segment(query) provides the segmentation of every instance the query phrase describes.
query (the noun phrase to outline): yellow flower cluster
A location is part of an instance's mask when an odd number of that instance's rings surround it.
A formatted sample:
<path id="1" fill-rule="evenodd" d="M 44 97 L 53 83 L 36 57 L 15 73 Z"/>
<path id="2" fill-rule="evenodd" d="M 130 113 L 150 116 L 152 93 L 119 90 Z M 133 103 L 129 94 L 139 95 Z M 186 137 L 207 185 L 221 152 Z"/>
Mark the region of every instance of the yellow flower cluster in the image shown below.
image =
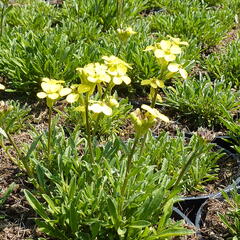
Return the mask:
<path id="1" fill-rule="evenodd" d="M 102 95 L 102 91 L 103 87 L 107 87 L 109 84 L 110 89 L 115 85 L 119 85 L 123 83 L 130 84 L 131 80 L 127 75 L 127 70 L 132 68 L 131 66 L 122 60 L 115 56 L 103 56 L 104 64 L 96 63 L 91 63 L 87 65 L 82 68 L 76 68 L 79 74 L 81 79 L 81 84 L 76 84 L 71 86 L 72 91 L 66 98 L 67 102 L 72 103 L 79 101 L 80 105 L 84 106 L 83 93 L 87 93 L 90 95 L 92 94 L 97 86 L 98 94 Z M 90 105 L 88 109 L 96 113 L 103 113 L 106 115 L 111 115 L 112 111 L 111 107 L 117 106 L 118 104 L 116 100 L 112 98 L 108 98 L 105 102 L 101 101 L 96 102 L 92 105 Z M 80 111 L 84 111 L 84 107 L 75 108 Z"/>
<path id="2" fill-rule="evenodd" d="M 136 34 L 138 32 L 132 31 L 134 30 L 130 27 L 125 28 L 127 29 L 122 29 L 118 28 L 117 30 L 118 36 L 121 41 L 126 42 L 131 36 Z"/>
<path id="3" fill-rule="evenodd" d="M 145 50 L 146 51 L 153 51 L 155 56 L 162 67 L 167 67 L 167 70 L 171 73 L 165 75 L 163 80 L 168 79 L 174 76 L 175 72 L 180 74 L 182 78 L 186 79 L 188 75 L 185 69 L 183 69 L 181 65 L 176 63 L 173 63 L 176 59 L 178 55 L 182 53 L 182 50 L 180 46 L 183 45 L 188 46 L 188 42 L 182 41 L 178 38 L 174 38 L 170 36 L 169 35 L 170 40 L 161 40 L 160 43 L 157 43 L 152 46 L 148 46 Z"/>
<path id="4" fill-rule="evenodd" d="M 169 118 L 166 116 L 162 114 L 156 109 L 144 104 L 141 107 L 142 110 L 144 110 L 144 112 L 142 111 L 138 108 L 133 112 L 130 115 L 131 118 L 133 122 L 135 130 L 138 136 L 139 137 L 140 137 L 146 134 L 149 128 L 151 128 L 155 123 L 157 119 L 159 119 L 166 122 L 169 122 Z"/>
<path id="5" fill-rule="evenodd" d="M 64 88 L 61 84 L 65 82 L 61 80 L 50 79 L 48 78 L 43 78 L 42 81 L 41 86 L 43 91 L 38 93 L 37 92 L 37 97 L 41 99 L 44 98 L 46 98 L 48 107 L 52 107 L 55 102 L 62 97 L 68 95 L 72 90 L 69 88 Z"/>
<path id="6" fill-rule="evenodd" d="M 123 83 L 130 84 L 131 80 L 127 75 L 127 70 L 132 68 L 131 66 L 122 60 L 117 57 L 113 56 L 103 56 L 104 64 L 96 63 L 91 63 L 81 68 L 76 69 L 80 76 L 81 82 L 80 84 L 75 84 L 68 88 L 64 88 L 62 85 L 65 81 L 46 78 L 43 78 L 41 85 L 43 91 L 37 93 L 38 98 L 46 98 L 48 107 L 52 107 L 55 102 L 63 96 L 67 96 L 66 101 L 70 103 L 79 102 L 80 106 L 75 109 L 82 112 L 85 111 L 84 105 L 85 106 L 84 94 L 87 94 L 87 99 L 93 94 L 96 86 L 101 99 L 103 87 L 107 89 L 108 84 L 110 89 L 115 85 L 119 85 Z M 89 105 L 89 110 L 98 113 L 103 113 L 106 115 L 112 115 L 112 107 L 118 107 L 118 101 L 112 97 L 110 97 L 105 94 L 105 101 L 96 101 L 91 105 Z"/>
<path id="7" fill-rule="evenodd" d="M 183 68 L 181 64 L 176 63 L 175 60 L 177 59 L 177 55 L 180 55 L 182 52 L 181 45 L 186 45 L 187 47 L 188 43 L 180 40 L 180 38 L 174 38 L 168 35 L 169 39 L 170 40 L 161 40 L 160 42 L 146 48 L 144 51 L 153 51 L 158 63 L 160 64 L 160 68 L 159 77 L 161 79 L 156 78 L 152 78 L 147 80 L 143 80 L 140 85 L 150 85 L 150 92 L 149 97 L 152 101 L 156 102 L 156 100 L 161 102 L 162 100 L 161 95 L 157 94 L 158 88 L 162 88 L 165 86 L 164 83 L 167 80 L 172 78 L 177 74 L 179 74 L 183 79 L 187 79 L 188 75 L 187 71 Z"/>
<path id="8" fill-rule="evenodd" d="M 109 56 L 111 57 L 104 56 L 101 58 L 105 61 L 104 62 L 108 68 L 107 72 L 111 77 L 112 81 L 115 85 L 119 85 L 123 83 L 123 82 L 128 85 L 129 84 L 131 83 L 131 79 L 126 74 L 128 69 L 132 69 L 131 66 L 122 60 L 115 56 Z"/>

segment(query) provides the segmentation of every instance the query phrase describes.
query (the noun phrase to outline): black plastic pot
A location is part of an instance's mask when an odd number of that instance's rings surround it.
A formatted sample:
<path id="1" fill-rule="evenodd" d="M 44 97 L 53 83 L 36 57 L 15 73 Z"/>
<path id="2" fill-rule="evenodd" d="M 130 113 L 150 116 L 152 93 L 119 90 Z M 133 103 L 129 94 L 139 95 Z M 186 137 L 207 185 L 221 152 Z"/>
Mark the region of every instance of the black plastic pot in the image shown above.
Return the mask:
<path id="1" fill-rule="evenodd" d="M 199 208 L 196 214 L 195 225 L 195 226 L 197 230 L 197 234 L 199 238 L 199 240 L 205 240 L 202 236 L 200 231 L 202 226 L 203 226 L 204 222 L 205 215 L 204 217 L 204 215 L 203 210 L 205 206 L 208 202 L 209 201 L 205 201 Z M 237 189 L 240 194 L 240 177 L 238 178 L 237 178 L 235 182 L 223 190 L 225 192 L 229 194 L 231 191 L 237 188 Z M 213 199 L 224 200 L 223 196 L 221 192 L 218 193 L 213 195 L 208 198 L 209 199 Z"/>
<path id="2" fill-rule="evenodd" d="M 184 220 L 184 222 L 188 225 L 192 227 L 195 227 L 195 223 L 190 220 L 183 212 L 176 207 L 173 207 L 172 219 L 177 220 Z"/>
<path id="3" fill-rule="evenodd" d="M 217 144 L 220 147 L 226 151 L 227 153 L 232 154 L 237 154 L 236 150 L 233 147 L 233 145 L 239 144 L 236 141 L 236 140 L 229 136 L 218 136 L 214 138 L 212 142 L 213 143 Z M 240 142 L 240 138 L 239 136 L 239 140 Z"/>

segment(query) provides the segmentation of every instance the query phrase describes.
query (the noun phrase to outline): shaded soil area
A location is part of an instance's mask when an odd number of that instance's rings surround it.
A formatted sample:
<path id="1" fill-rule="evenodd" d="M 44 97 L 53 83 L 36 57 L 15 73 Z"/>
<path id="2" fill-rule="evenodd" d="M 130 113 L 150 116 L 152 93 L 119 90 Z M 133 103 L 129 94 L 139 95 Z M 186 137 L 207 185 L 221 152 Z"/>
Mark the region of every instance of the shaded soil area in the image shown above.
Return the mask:
<path id="1" fill-rule="evenodd" d="M 35 239 L 41 236 L 37 231 L 33 218 L 35 218 L 36 214 L 28 204 L 24 196 L 23 189 L 31 187 L 26 180 L 26 176 L 21 172 L 18 167 L 13 164 L 8 158 L 4 157 L 4 155 L 1 151 L 0 156 L 0 188 L 4 192 L 13 181 L 16 185 L 12 193 L 3 206 L 0 206 L 0 217 L 1 215 L 0 224 L 0 240 L 21 240 L 29 238 Z"/>
<path id="2" fill-rule="evenodd" d="M 219 199 L 209 199 L 203 210 L 204 210 L 203 217 L 203 224 L 201 230 L 201 234 L 203 239 L 214 240 L 224 240 L 231 236 L 228 230 L 224 224 L 222 223 L 220 218 L 218 214 L 226 215 L 229 211 L 229 206 L 227 202 L 218 200 Z"/>

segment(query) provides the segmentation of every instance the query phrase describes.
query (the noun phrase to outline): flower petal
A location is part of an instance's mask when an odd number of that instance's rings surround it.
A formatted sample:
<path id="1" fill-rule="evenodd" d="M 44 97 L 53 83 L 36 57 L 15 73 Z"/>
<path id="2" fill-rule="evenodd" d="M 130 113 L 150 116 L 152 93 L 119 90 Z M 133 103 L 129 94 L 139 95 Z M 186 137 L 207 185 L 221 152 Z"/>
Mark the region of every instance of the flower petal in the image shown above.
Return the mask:
<path id="1" fill-rule="evenodd" d="M 180 47 L 177 45 L 176 44 L 172 45 L 172 47 L 170 48 L 170 52 L 173 54 L 180 54 L 182 51 Z"/>
<path id="2" fill-rule="evenodd" d="M 59 92 L 59 93 L 61 97 L 64 96 L 65 96 L 71 93 L 72 89 L 68 88 L 62 88 Z"/>
<path id="3" fill-rule="evenodd" d="M 180 67 L 179 72 L 183 79 L 187 79 L 188 75 L 187 71 L 185 69 L 181 68 Z"/>
<path id="4" fill-rule="evenodd" d="M 168 66 L 168 70 L 171 72 L 178 72 L 179 71 L 179 67 L 180 65 L 176 63 L 170 63 Z"/>
<path id="5" fill-rule="evenodd" d="M 47 98 L 52 99 L 50 100 L 55 100 L 59 98 L 61 96 L 57 93 L 49 93 L 51 94 L 47 94 Z"/>
<path id="6" fill-rule="evenodd" d="M 97 103 L 94 104 L 90 106 L 89 107 L 88 109 L 96 113 L 99 113 L 103 111 L 101 110 L 103 110 L 101 105 Z"/>
<path id="7" fill-rule="evenodd" d="M 5 86 L 1 84 L 0 85 L 0 90 L 4 90 L 5 88 Z"/>
<path id="8" fill-rule="evenodd" d="M 66 99 L 67 102 L 69 103 L 73 103 L 77 101 L 79 97 L 79 95 L 74 93 L 72 93 L 68 95 Z"/>
<path id="9" fill-rule="evenodd" d="M 164 54 L 164 59 L 168 62 L 174 61 L 176 58 L 177 57 L 173 54 L 166 54 L 165 56 Z"/>
<path id="10" fill-rule="evenodd" d="M 154 54 L 156 58 L 160 58 L 164 57 L 165 53 L 164 51 L 160 49 L 156 49 L 154 52 Z"/>
<path id="11" fill-rule="evenodd" d="M 131 83 L 131 79 L 127 76 L 122 76 L 122 79 L 124 83 L 128 85 L 129 84 Z"/>
<path id="12" fill-rule="evenodd" d="M 161 40 L 160 45 L 161 49 L 164 50 L 169 50 L 171 46 L 171 41 L 167 40 Z"/>
<path id="13" fill-rule="evenodd" d="M 123 81 L 121 77 L 113 77 L 113 83 L 117 85 L 120 85 L 122 82 Z"/>
<path id="14" fill-rule="evenodd" d="M 105 115 L 109 116 L 112 115 L 112 110 L 109 106 L 105 105 L 103 106 L 102 107 L 102 111 Z"/>
<path id="15" fill-rule="evenodd" d="M 38 94 L 37 92 L 37 97 L 41 99 L 48 97 L 46 96 L 48 95 L 44 92 L 39 92 Z"/>

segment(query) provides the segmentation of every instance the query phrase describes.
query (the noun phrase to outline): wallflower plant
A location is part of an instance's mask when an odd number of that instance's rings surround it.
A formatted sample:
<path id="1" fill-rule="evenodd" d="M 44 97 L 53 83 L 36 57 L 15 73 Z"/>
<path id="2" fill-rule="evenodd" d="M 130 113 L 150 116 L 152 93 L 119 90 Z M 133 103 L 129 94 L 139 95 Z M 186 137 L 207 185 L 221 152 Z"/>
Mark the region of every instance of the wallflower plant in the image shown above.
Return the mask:
<path id="1" fill-rule="evenodd" d="M 149 159 L 142 156 L 147 134 L 152 126 L 159 120 L 169 122 L 168 117 L 160 113 L 154 106 L 142 105 L 141 109 L 137 109 L 130 114 L 135 131 L 135 139 L 129 139 L 126 143 L 116 136 L 104 145 L 97 143 L 95 138 L 96 128 L 102 115 L 111 116 L 113 108 L 119 108 L 119 102 L 111 93 L 113 87 L 124 83 L 129 85 L 131 81 L 126 72 L 131 66 L 115 56 L 103 56 L 104 63 L 93 63 L 77 69 L 81 82 L 67 88 L 63 86 L 64 81 L 44 78 L 41 84 L 42 90 L 36 95 L 41 99 L 46 98 L 46 102 L 49 109 L 49 116 L 48 133 L 40 135 L 32 144 L 27 152 L 27 157 L 22 158 L 30 162 L 26 167 L 31 168 L 26 170 L 44 202 L 38 202 L 38 196 L 34 196 L 31 192 L 25 190 L 26 198 L 41 218 L 36 221 L 39 226 L 45 233 L 55 238 L 64 240 L 95 239 L 125 239 L 132 240 L 169 239 L 173 236 L 178 236 L 192 233 L 192 231 L 184 229 L 179 222 L 173 223 L 170 218 L 174 202 L 178 200 L 179 184 L 191 160 L 189 159 L 176 182 L 171 180 L 169 176 L 163 174 L 163 170 L 158 172 L 154 165 L 149 164 Z M 76 111 L 85 119 L 86 137 L 81 139 L 77 131 L 69 134 L 67 138 L 63 127 L 56 127 L 52 121 L 52 110 L 57 101 L 66 96 L 67 102 L 76 104 Z M 40 145 L 44 146 L 47 141 L 47 157 L 42 153 L 34 152 Z M 157 79 L 150 81 L 154 89 L 165 84 Z M 20 160 L 24 152 L 20 152 Z"/>

